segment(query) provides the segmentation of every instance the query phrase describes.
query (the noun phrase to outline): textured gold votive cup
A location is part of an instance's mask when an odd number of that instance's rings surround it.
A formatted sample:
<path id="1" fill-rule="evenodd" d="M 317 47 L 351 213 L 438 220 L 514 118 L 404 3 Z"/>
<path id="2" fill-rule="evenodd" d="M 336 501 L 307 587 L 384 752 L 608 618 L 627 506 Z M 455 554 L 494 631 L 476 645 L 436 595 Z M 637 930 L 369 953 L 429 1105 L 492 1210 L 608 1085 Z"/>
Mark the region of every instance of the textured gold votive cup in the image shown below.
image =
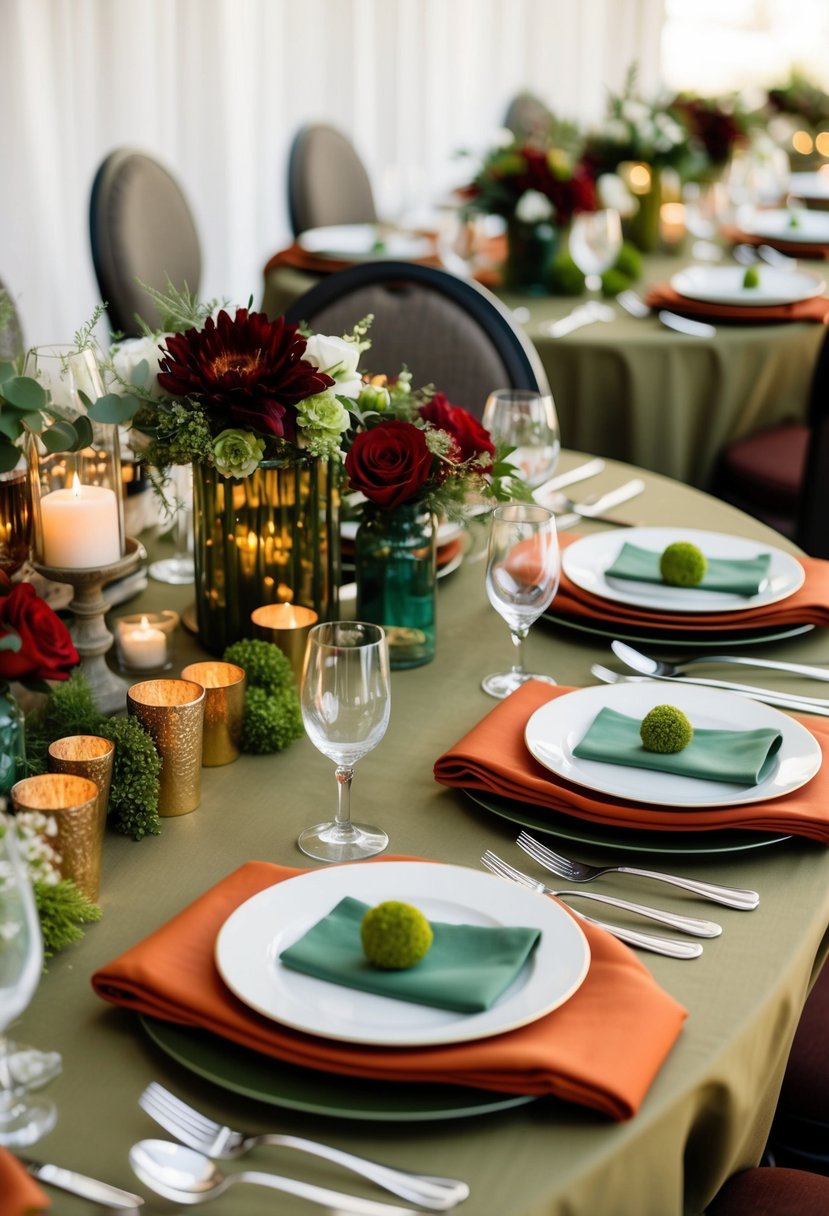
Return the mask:
<path id="1" fill-rule="evenodd" d="M 202 686 L 205 690 L 202 765 L 208 767 L 225 765 L 236 760 L 240 753 L 245 694 L 245 672 L 241 667 L 229 663 L 214 661 L 204 661 L 188 665 L 181 673 L 182 679 L 191 681 Z"/>
<path id="2" fill-rule="evenodd" d="M 265 605 L 254 610 L 251 616 L 255 637 L 275 644 L 289 658 L 298 686 L 301 681 L 305 653 L 308 636 L 312 627 L 318 623 L 318 614 L 311 609 L 287 603 Z"/>
<path id="3" fill-rule="evenodd" d="M 16 812 L 37 811 L 54 819 L 58 834 L 49 841 L 61 856 L 60 870 L 62 878 L 74 881 L 79 890 L 94 902 L 99 894 L 102 842 L 98 819 L 99 786 L 94 781 L 85 777 L 63 773 L 47 773 L 26 778 L 16 783 L 11 790 L 11 799 Z"/>
<path id="4" fill-rule="evenodd" d="M 115 752 L 115 746 L 111 741 L 98 736 L 77 735 L 64 737 L 50 744 L 47 755 L 47 766 L 49 771 L 55 773 L 66 773 L 88 778 L 98 786 L 98 828 L 102 841 L 104 836 Z"/>
<path id="5" fill-rule="evenodd" d="M 190 813 L 199 806 L 201 794 L 201 769 L 205 691 L 201 685 L 185 679 L 156 679 L 136 683 L 127 692 L 127 711 L 139 720 L 152 737 L 161 758 L 161 767 L 158 811 L 160 816 L 169 817 Z"/>

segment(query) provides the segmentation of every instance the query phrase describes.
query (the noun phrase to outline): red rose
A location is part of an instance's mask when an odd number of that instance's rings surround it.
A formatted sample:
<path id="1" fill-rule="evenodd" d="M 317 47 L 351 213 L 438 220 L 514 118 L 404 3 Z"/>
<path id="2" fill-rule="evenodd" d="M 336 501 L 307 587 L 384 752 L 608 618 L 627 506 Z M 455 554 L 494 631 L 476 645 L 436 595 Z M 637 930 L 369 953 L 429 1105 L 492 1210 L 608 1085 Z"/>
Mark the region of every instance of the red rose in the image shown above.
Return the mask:
<path id="1" fill-rule="evenodd" d="M 0 637 L 16 632 L 22 641 L 19 651 L 0 650 L 0 678 L 7 680 L 19 680 L 29 678 L 64 680 L 69 676 L 69 668 L 79 663 L 80 659 L 66 627 L 53 611 L 37 594 L 32 584 L 24 582 L 15 585 L 9 594 L 0 598 Z"/>
<path id="2" fill-rule="evenodd" d="M 451 435 L 457 443 L 460 453 L 459 460 L 463 462 L 481 453 L 487 453 L 494 458 L 495 448 L 489 433 L 477 419 L 466 409 L 451 404 L 443 393 L 436 393 L 429 403 L 419 408 L 420 417 Z"/>
<path id="3" fill-rule="evenodd" d="M 428 449 L 424 432 L 407 421 L 391 419 L 357 435 L 345 459 L 345 466 L 351 489 L 362 492 L 372 503 L 391 509 L 415 497 L 429 479 L 433 463 L 433 455 Z"/>

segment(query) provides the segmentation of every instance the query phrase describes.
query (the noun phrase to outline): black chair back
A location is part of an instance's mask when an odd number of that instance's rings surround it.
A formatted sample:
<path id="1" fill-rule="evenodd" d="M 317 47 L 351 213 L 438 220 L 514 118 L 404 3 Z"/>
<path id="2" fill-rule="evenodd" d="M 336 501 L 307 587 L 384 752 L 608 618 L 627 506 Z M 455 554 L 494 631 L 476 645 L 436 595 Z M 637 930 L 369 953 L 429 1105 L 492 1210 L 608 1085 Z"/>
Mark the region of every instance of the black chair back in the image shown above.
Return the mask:
<path id="1" fill-rule="evenodd" d="M 800 498 L 795 540 L 809 555 L 829 559 L 829 327 L 826 334 L 820 349 L 811 385 L 808 415 L 809 437 L 805 471 Z"/>

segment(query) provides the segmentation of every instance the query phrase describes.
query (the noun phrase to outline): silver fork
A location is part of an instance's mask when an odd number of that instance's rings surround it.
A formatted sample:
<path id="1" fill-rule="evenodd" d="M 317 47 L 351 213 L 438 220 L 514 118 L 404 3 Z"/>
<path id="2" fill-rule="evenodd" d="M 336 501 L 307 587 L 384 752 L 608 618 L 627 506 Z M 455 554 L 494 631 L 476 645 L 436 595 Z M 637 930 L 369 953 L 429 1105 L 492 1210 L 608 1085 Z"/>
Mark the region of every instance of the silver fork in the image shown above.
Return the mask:
<path id="1" fill-rule="evenodd" d="M 158 1083 L 152 1081 L 140 1096 L 139 1105 L 148 1115 L 185 1145 L 212 1158 L 233 1160 L 258 1145 L 267 1144 L 303 1151 L 342 1166 L 408 1201 L 435 1211 L 446 1211 L 469 1196 L 469 1186 L 460 1180 L 410 1172 L 387 1166 L 311 1140 L 277 1133 L 249 1134 L 214 1121 L 184 1102 Z"/>
<path id="2" fill-rule="evenodd" d="M 725 906 L 741 910 L 752 910 L 758 906 L 760 897 L 756 891 L 731 887 L 625 865 L 598 867 L 569 859 L 553 851 L 536 840 L 523 830 L 515 841 L 522 850 L 551 872 L 570 882 L 585 883 L 604 875 L 612 873 L 628 874 L 660 881 L 689 891 L 701 897 Z"/>
<path id="3" fill-rule="evenodd" d="M 703 951 L 702 944 L 662 936 L 611 924 L 591 917 L 572 908 L 575 915 L 588 922 L 597 925 L 618 939 L 630 945 L 656 953 L 676 958 L 687 959 L 699 957 Z M 553 895 L 561 897 L 563 893 L 550 888 L 511 866 L 488 849 L 481 857 L 481 862 L 488 870 L 502 878 L 544 895 Z M 572 896 L 586 893 L 571 892 Z M 606 900 L 611 903 L 619 901 Z"/>

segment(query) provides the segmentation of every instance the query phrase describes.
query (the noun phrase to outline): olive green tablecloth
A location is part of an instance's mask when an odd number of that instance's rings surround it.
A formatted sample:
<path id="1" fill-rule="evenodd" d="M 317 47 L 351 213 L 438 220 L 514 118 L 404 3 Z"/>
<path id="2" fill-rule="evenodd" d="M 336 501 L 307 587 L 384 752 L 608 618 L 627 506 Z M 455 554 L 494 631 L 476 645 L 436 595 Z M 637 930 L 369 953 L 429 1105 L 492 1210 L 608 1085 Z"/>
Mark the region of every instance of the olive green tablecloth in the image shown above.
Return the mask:
<path id="1" fill-rule="evenodd" d="M 509 307 L 527 309 L 526 331 L 538 351 L 549 377 L 565 446 L 631 462 L 703 489 L 709 487 L 719 451 L 729 442 L 776 423 L 804 417 L 811 378 L 824 327 L 818 323 L 719 324 L 715 338 L 690 337 L 664 328 L 656 318 L 634 319 L 615 304 L 615 319 L 609 323 L 597 323 L 557 339 L 545 334 L 542 326 L 567 314 L 581 301 L 577 298 L 523 296 L 504 292 L 501 296 Z M 263 308 L 274 317 L 318 281 L 316 276 L 279 265 L 266 274 Z M 643 296 L 649 287 L 666 281 L 687 263 L 681 257 L 646 257 L 643 277 L 636 287 Z M 802 263 L 823 278 L 827 263 Z"/>
<path id="2" fill-rule="evenodd" d="M 825 952 L 829 906 L 829 853 L 814 844 L 794 841 L 749 851 L 688 856 L 637 855 L 656 866 L 760 890 L 761 906 L 752 914 L 721 909 L 663 887 L 617 876 L 602 879 L 601 890 L 721 920 L 725 931 L 692 963 L 640 954 L 659 982 L 690 1011 L 686 1025 L 637 1116 L 616 1125 L 582 1108 L 546 1100 L 496 1114 L 435 1123 L 349 1121 L 279 1109 L 220 1089 L 164 1055 L 149 1040 L 133 1015 L 99 1001 L 88 977 L 248 858 L 302 865 L 295 842 L 300 829 L 334 811 L 334 767 L 304 738 L 276 757 L 244 757 L 230 767 L 203 770 L 201 806 L 192 814 L 163 821 L 162 836 L 137 842 L 107 835 L 101 897 L 103 918 L 79 944 L 55 958 L 16 1030 L 22 1040 L 63 1052 L 64 1072 L 49 1090 L 59 1106 L 59 1124 L 31 1153 L 148 1195 L 147 1216 L 174 1211 L 135 1180 L 127 1163 L 128 1148 L 140 1137 L 163 1135 L 136 1104 L 147 1081 L 156 1078 L 208 1112 L 243 1127 L 294 1131 L 400 1166 L 466 1178 L 472 1190 L 463 1212 L 480 1216 L 697 1216 L 728 1175 L 760 1159 L 799 1010 Z M 432 762 L 493 707 L 478 685 L 484 674 L 511 661 L 507 628 L 486 602 L 482 561 L 469 560 L 439 587 L 438 657 L 431 665 L 393 674 L 391 723 L 384 741 L 357 767 L 353 795 L 354 815 L 386 826 L 394 854 L 418 855 L 476 867 L 485 847 L 519 863 L 515 826 L 432 781 Z M 648 475 L 646 493 L 635 503 L 636 517 L 650 524 L 692 523 L 774 540 L 761 526 L 690 489 Z M 529 636 L 528 662 L 570 684 L 591 684 L 590 663 L 610 658 L 607 642 L 539 623 Z M 251 1168 L 273 1169 L 380 1199 L 381 1193 L 338 1170 L 285 1151 L 262 1147 L 246 1159 Z M 276 1211 L 291 1216 L 314 1210 L 301 1201 L 239 1186 L 212 1204 L 214 1216 L 253 1216 Z M 768 648 L 776 657 L 829 662 L 829 642 L 822 630 Z M 185 606 L 193 591 L 152 583 L 142 597 L 115 611 Z M 755 672 L 744 681 L 814 693 L 815 688 L 771 672 Z M 89 1204 L 56 1192 L 53 1210 L 65 1216 L 87 1216 Z M 609 489 L 630 471 L 616 465 L 587 485 L 591 489 Z M 180 635 L 176 667 L 199 655 L 195 639 Z M 572 851 L 588 859 L 610 859 L 609 850 L 583 844 Z"/>

